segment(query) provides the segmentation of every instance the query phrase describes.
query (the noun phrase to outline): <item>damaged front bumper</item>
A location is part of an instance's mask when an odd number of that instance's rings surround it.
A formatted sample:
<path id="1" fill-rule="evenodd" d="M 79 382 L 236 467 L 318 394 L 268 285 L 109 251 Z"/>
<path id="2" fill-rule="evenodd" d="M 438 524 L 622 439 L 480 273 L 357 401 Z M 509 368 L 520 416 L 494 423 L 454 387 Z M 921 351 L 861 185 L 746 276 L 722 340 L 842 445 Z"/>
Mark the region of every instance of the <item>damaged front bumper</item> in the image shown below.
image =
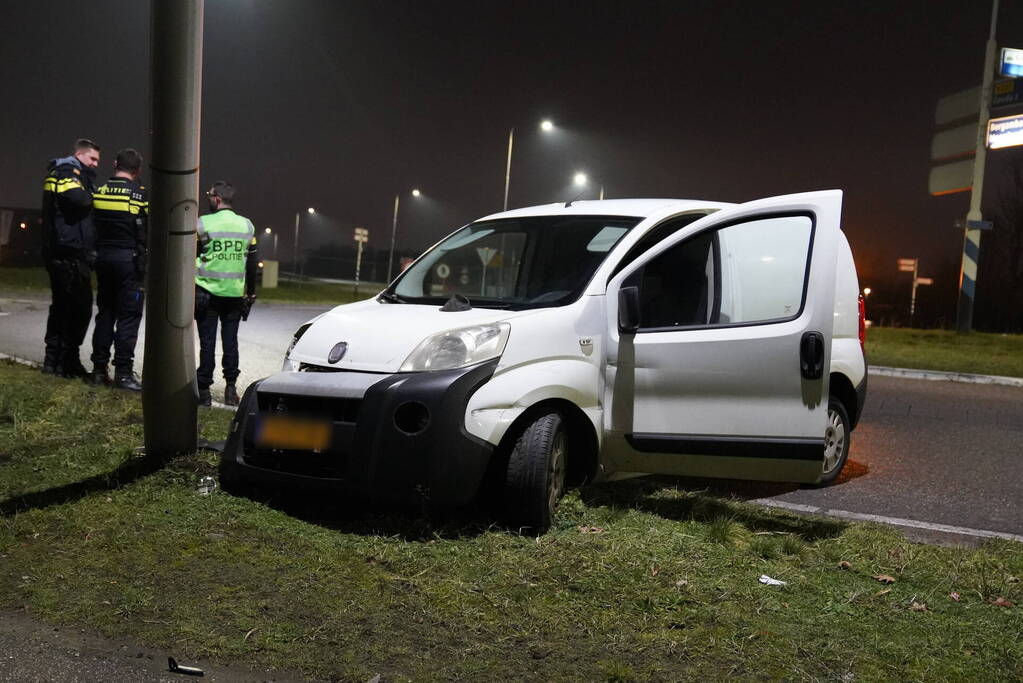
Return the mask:
<path id="1" fill-rule="evenodd" d="M 284 372 L 256 382 L 247 389 L 236 414 L 219 464 L 223 481 L 257 484 L 273 488 L 333 490 L 369 500 L 399 504 L 426 500 L 437 505 L 461 505 L 473 500 L 489 464 L 494 445 L 468 434 L 463 421 L 469 397 L 493 375 L 497 359 L 463 369 L 435 372 L 383 374 L 356 372 Z M 264 430 L 269 421 L 286 422 L 293 417 L 295 425 L 316 424 L 328 434 L 321 448 L 291 448 L 267 443 Z"/>

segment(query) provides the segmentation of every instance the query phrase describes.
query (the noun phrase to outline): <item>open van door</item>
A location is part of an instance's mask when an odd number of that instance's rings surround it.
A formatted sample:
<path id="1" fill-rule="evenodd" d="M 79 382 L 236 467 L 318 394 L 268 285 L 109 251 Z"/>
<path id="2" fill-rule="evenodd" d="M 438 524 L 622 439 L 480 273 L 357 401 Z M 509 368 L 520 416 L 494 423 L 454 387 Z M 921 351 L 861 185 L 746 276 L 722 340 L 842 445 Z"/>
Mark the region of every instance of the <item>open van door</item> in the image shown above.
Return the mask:
<path id="1" fill-rule="evenodd" d="M 821 478 L 827 415 L 833 314 L 842 192 L 834 190 L 767 198 L 725 209 L 685 226 L 635 259 L 610 280 L 607 290 L 607 349 L 604 406 L 605 434 L 604 461 L 614 471 L 816 483 Z"/>

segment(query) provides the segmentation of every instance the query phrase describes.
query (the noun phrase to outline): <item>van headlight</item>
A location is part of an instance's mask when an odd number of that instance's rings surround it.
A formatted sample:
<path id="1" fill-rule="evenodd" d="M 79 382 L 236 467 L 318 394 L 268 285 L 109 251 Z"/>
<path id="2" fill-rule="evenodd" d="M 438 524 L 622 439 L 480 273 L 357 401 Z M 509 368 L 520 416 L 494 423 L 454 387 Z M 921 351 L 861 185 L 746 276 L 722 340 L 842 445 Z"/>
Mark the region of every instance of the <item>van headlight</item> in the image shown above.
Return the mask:
<path id="1" fill-rule="evenodd" d="M 286 350 L 282 367 L 282 371 L 289 372 L 298 370 L 299 364 L 290 360 L 290 355 L 300 339 L 316 320 L 314 320 L 301 325 L 295 333 L 292 340 Z"/>
<path id="2" fill-rule="evenodd" d="M 473 326 L 440 333 L 426 339 L 418 345 L 400 367 L 400 372 L 418 372 L 457 369 L 500 357 L 504 351 L 510 332 L 510 324 L 502 322 L 493 324 Z"/>

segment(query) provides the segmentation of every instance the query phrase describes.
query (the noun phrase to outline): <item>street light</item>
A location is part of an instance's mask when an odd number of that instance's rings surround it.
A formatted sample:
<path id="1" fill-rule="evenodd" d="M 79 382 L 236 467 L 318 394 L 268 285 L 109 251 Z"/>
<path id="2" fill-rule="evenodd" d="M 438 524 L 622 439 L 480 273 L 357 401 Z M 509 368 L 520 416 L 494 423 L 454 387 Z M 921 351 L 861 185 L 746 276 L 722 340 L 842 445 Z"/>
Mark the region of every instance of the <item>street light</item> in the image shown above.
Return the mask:
<path id="1" fill-rule="evenodd" d="M 503 210 L 507 212 L 508 204 L 508 198 L 510 183 L 510 173 L 514 139 L 514 127 L 509 130 L 506 169 L 506 179 L 504 191 L 504 197 Z M 540 124 L 540 129 L 546 133 L 551 133 L 556 128 L 550 119 L 545 119 Z"/>
<path id="2" fill-rule="evenodd" d="M 277 257 L 278 234 L 272 231 L 272 227 L 267 227 L 264 232 L 268 235 L 273 235 L 273 255 L 275 261 Z"/>
<path id="3" fill-rule="evenodd" d="M 294 242 L 294 262 L 296 270 L 298 269 L 298 247 L 299 241 L 300 211 L 296 211 L 295 218 L 295 224 L 294 231 L 295 235 Z M 306 209 L 307 213 L 311 214 L 315 214 L 315 209 L 311 207 Z"/>
<path id="4" fill-rule="evenodd" d="M 586 173 L 582 172 L 576 172 L 573 178 L 573 181 L 576 186 L 585 187 L 589 185 L 589 179 Z M 599 188 L 599 200 L 604 200 L 604 186 L 601 184 Z"/>
<path id="5" fill-rule="evenodd" d="M 396 194 L 394 201 L 394 208 L 388 265 L 387 278 L 387 282 L 390 283 L 391 279 L 395 246 L 395 240 L 400 198 L 400 194 Z M 411 195 L 417 198 L 421 196 L 420 189 L 412 189 Z"/>

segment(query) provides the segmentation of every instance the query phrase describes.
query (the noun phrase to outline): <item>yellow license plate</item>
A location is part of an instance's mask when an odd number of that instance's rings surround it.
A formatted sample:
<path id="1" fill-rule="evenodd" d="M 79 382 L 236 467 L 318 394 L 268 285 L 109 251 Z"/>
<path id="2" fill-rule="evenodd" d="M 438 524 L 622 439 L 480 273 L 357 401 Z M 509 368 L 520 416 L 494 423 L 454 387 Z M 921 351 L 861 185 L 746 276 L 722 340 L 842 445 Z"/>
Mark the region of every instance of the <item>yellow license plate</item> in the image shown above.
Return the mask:
<path id="1" fill-rule="evenodd" d="M 332 425 L 328 420 L 298 417 L 269 415 L 263 417 L 257 430 L 256 445 L 262 448 L 320 451 L 329 448 L 332 435 Z"/>

